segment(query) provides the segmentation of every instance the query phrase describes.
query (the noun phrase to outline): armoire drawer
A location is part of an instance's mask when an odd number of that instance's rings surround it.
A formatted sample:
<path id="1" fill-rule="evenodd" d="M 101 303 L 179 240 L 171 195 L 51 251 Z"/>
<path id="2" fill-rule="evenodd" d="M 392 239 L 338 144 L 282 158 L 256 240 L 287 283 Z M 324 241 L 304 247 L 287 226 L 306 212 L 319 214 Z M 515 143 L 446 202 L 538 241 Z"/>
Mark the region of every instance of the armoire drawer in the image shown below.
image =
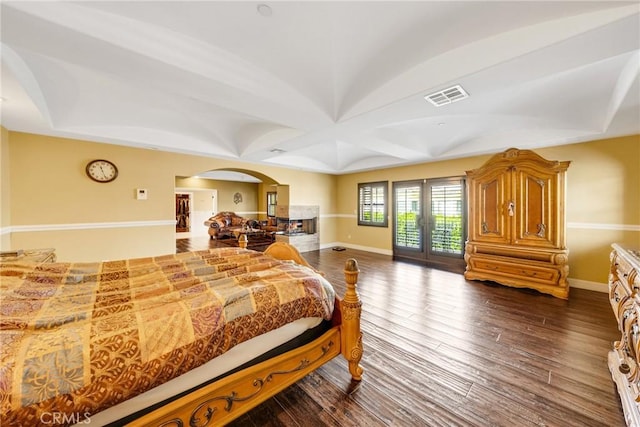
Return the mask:
<path id="1" fill-rule="evenodd" d="M 512 276 L 522 278 L 527 278 L 533 281 L 545 283 L 554 284 L 558 280 L 559 272 L 554 269 L 534 266 L 527 264 L 520 264 L 512 262 L 506 263 L 494 260 L 484 259 L 472 259 L 470 260 L 475 270 L 490 272 L 507 276 Z"/>

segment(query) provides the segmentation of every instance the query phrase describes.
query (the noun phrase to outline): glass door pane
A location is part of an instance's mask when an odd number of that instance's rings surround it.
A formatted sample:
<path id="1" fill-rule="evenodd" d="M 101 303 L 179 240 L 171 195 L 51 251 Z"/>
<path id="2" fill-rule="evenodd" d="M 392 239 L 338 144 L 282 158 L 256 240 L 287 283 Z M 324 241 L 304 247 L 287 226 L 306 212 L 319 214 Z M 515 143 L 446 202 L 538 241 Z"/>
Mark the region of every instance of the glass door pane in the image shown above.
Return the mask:
<path id="1" fill-rule="evenodd" d="M 423 250 L 422 214 L 422 185 L 418 183 L 416 184 L 398 184 L 394 186 L 394 208 L 394 246 L 400 248 L 415 249 L 421 251 Z"/>
<path id="2" fill-rule="evenodd" d="M 461 181 L 455 182 L 440 182 L 430 183 L 430 249 L 431 253 L 439 255 L 462 255 L 464 250 L 463 213 L 463 193 L 464 189 Z"/>

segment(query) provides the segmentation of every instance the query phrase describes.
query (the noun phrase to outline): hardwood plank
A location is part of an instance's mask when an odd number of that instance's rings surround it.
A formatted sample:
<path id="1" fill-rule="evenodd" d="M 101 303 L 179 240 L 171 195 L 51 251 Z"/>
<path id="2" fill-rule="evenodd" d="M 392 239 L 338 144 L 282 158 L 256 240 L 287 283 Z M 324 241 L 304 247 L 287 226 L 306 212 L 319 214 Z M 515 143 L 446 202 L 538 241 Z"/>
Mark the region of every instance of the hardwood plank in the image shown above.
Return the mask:
<path id="1" fill-rule="evenodd" d="M 344 294 L 343 263 L 349 258 L 356 258 L 360 269 L 358 291 L 363 301 L 362 325 L 364 354 L 362 362 L 365 372 L 360 386 L 353 391 L 346 362 L 338 357 L 239 419 L 232 425 L 315 426 L 563 426 L 625 426 L 620 401 L 606 363 L 607 353 L 619 335 L 607 294 L 572 288 L 568 301 L 541 294 L 536 291 L 506 287 L 488 282 L 466 281 L 462 275 L 393 260 L 388 256 L 349 249 L 339 252 L 327 249 L 303 254 L 310 264 L 324 272 L 339 294 Z M 182 246 L 183 250 L 202 249 L 216 243 L 207 241 Z"/>
<path id="2" fill-rule="evenodd" d="M 298 383 L 301 389 L 305 391 L 309 398 L 321 405 L 327 412 L 331 414 L 333 419 L 337 420 L 340 426 L 357 427 L 364 425 L 375 427 L 384 425 L 377 414 L 374 412 L 367 411 L 356 401 L 352 398 L 346 389 L 342 388 L 337 384 L 327 381 L 317 371 L 308 375 Z M 341 384 L 348 384 L 350 380 L 349 376 L 345 375 L 344 380 Z M 343 371 L 348 372 L 348 368 L 345 366 Z M 329 363 L 337 363 L 335 360 Z"/>
<path id="3" fill-rule="evenodd" d="M 251 426 L 260 427 L 279 427 L 295 425 L 295 419 L 281 407 L 276 399 L 270 399 L 237 419 L 228 425 L 228 427 L 247 427 Z"/>
<path id="4" fill-rule="evenodd" d="M 337 427 L 342 425 L 335 416 L 327 411 L 316 401 L 308 398 L 309 396 L 303 388 L 298 384 L 294 384 L 279 394 L 276 399 L 293 420 L 303 421 L 305 426 L 313 427 L 330 426 Z"/>

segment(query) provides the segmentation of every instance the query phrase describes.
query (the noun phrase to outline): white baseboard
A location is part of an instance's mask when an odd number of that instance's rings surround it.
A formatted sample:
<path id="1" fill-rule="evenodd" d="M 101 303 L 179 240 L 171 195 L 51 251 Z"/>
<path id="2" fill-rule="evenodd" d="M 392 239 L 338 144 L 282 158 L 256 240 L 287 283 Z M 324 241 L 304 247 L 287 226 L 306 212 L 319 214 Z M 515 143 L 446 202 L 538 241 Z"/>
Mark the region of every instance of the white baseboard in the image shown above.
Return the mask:
<path id="1" fill-rule="evenodd" d="M 576 288 L 594 291 L 608 293 L 608 284 L 597 282 L 589 281 L 578 279 L 574 279 L 569 276 L 568 280 L 570 288 Z"/>
<path id="2" fill-rule="evenodd" d="M 341 242 L 333 242 L 331 243 L 326 243 L 321 245 L 319 249 L 329 249 L 338 246 L 358 250 L 392 256 L 393 252 L 390 250 L 383 249 L 365 246 L 357 245 L 350 244 Z"/>
<path id="3" fill-rule="evenodd" d="M 590 281 L 572 278 L 568 278 L 570 288 L 575 288 L 589 290 L 599 292 L 608 292 L 608 285 L 604 283 Z M 333 242 L 320 245 L 320 249 L 326 249 L 338 246 L 375 253 L 392 256 L 394 251 L 383 249 L 339 242 Z"/>

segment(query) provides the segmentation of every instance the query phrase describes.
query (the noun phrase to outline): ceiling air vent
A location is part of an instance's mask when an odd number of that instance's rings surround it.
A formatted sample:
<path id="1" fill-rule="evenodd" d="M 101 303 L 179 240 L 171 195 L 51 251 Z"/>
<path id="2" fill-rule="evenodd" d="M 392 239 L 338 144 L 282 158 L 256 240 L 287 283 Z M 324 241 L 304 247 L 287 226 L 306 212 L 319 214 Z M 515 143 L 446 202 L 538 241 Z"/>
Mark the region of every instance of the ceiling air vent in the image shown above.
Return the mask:
<path id="1" fill-rule="evenodd" d="M 429 102 L 438 107 L 443 105 L 448 104 L 467 98 L 469 95 L 465 91 L 460 85 L 457 85 L 428 95 L 424 96 Z"/>

